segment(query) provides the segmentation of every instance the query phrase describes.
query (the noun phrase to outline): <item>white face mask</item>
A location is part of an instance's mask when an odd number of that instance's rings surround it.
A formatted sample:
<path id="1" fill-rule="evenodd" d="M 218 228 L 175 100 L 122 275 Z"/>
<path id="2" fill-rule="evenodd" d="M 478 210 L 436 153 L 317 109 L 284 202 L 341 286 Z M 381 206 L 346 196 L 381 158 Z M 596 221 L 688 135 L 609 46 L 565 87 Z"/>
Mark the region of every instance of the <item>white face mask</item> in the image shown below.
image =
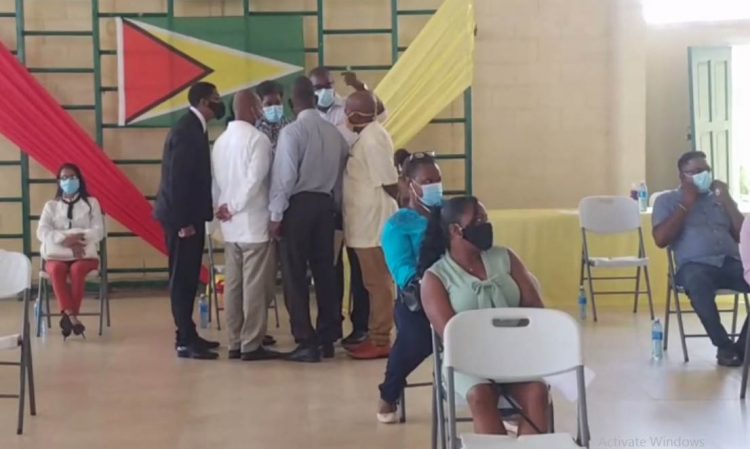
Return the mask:
<path id="1" fill-rule="evenodd" d="M 335 99 L 335 94 L 333 88 L 325 88 L 323 89 L 319 89 L 315 91 L 317 98 L 317 105 L 322 108 L 328 108 L 334 103 Z"/>

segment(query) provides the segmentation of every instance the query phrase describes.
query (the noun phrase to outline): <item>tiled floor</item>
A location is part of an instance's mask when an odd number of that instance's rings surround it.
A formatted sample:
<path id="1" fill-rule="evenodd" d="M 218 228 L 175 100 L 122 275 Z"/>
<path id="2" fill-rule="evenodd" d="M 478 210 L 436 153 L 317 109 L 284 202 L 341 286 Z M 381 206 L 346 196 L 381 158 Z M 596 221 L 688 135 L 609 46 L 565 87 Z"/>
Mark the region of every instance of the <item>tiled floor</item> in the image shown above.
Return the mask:
<path id="1" fill-rule="evenodd" d="M 282 362 L 251 363 L 222 360 L 215 362 L 177 360 L 172 351 L 173 330 L 165 298 L 113 299 L 113 327 L 102 337 L 97 337 L 91 319 L 89 340 L 74 339 L 64 343 L 55 329 L 45 338 L 34 341 L 39 416 L 27 419 L 25 436 L 15 436 L 16 402 L 0 399 L 0 449 L 55 449 L 284 448 L 335 449 L 426 448 L 430 446 L 430 389 L 421 388 L 408 391 L 408 423 L 386 427 L 375 422 L 374 412 L 385 361 L 355 362 L 339 352 L 334 360 L 316 365 L 301 365 Z M 740 370 L 716 367 L 709 342 L 701 340 L 690 341 L 691 363 L 683 364 L 676 335 L 666 359 L 660 365 L 649 362 L 649 321 L 645 313 L 635 316 L 624 309 L 601 310 L 599 324 L 585 323 L 586 363 L 597 373 L 588 393 L 593 448 L 750 448 L 750 399 L 739 401 Z M 15 332 L 20 306 L 14 300 L 0 302 L 0 334 Z M 574 405 L 555 395 L 557 429 L 573 432 L 575 425 Z M 17 371 L 0 366 L 0 392 L 9 392 L 17 387 Z M 272 329 L 284 350 L 293 347 L 284 322 L 280 330 Z M 415 375 L 413 380 L 430 380 L 430 365 L 424 364 Z M 16 356 L 14 352 L 0 354 L 3 361 Z M 223 334 L 212 330 L 209 335 L 220 340 Z"/>

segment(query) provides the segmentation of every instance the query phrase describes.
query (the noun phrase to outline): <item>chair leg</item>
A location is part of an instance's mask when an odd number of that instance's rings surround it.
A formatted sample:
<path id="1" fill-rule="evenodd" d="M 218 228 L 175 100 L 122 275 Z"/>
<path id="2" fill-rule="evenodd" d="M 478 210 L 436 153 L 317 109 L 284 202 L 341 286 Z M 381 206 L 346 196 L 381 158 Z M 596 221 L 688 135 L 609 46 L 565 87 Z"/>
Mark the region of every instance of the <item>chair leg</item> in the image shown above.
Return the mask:
<path id="1" fill-rule="evenodd" d="M 588 281 L 589 289 L 589 293 L 591 301 L 591 306 L 593 317 L 594 322 L 598 321 L 595 299 L 594 283 L 593 282 L 591 266 L 587 262 L 586 266 Z"/>
<path id="2" fill-rule="evenodd" d="M 732 318 L 731 333 L 732 335 L 736 335 L 736 329 L 738 316 L 739 298 L 739 294 L 735 294 L 734 297 L 733 309 Z"/>
<path id="3" fill-rule="evenodd" d="M 100 277 L 99 296 L 99 328 L 98 335 L 101 336 L 103 335 L 103 330 L 105 314 L 105 310 L 106 306 L 105 303 L 104 286 L 104 282 Z"/>
<path id="4" fill-rule="evenodd" d="M 279 311 L 279 307 L 277 298 L 274 294 L 273 304 L 275 319 L 276 328 L 278 329 L 280 326 Z"/>
<path id="5" fill-rule="evenodd" d="M 401 390 L 401 392 L 399 400 L 399 407 L 398 405 L 399 413 L 399 422 L 401 423 L 405 423 L 406 421 L 406 408 L 405 399 L 406 397 L 405 392 L 405 388 Z"/>
<path id="6" fill-rule="evenodd" d="M 431 449 L 438 449 L 438 431 L 437 420 L 436 401 L 436 397 L 434 390 L 433 392 L 432 396 L 431 411 Z M 433 385 L 433 390 L 435 389 Z"/>
<path id="7" fill-rule="evenodd" d="M 634 298 L 633 313 L 637 313 L 638 309 L 638 303 L 639 299 L 641 274 L 641 266 L 637 267 L 636 276 L 636 282 L 635 293 Z"/>
<path id="8" fill-rule="evenodd" d="M 655 319 L 652 290 L 651 288 L 649 270 L 648 272 L 648 267 L 644 267 L 643 270 L 646 283 L 649 305 L 650 317 L 652 321 Z"/>
<path id="9" fill-rule="evenodd" d="M 18 398 L 19 402 L 18 409 L 18 413 L 17 434 L 19 435 L 23 434 L 24 415 L 27 374 L 26 370 L 27 358 L 27 352 L 24 346 L 28 345 L 28 341 L 22 341 L 20 364 L 20 377 L 19 394 Z"/>
<path id="10" fill-rule="evenodd" d="M 672 313 L 671 308 L 672 289 L 670 284 L 668 280 L 667 289 L 667 294 L 665 311 L 664 324 L 664 351 L 667 351 L 668 347 L 669 329 L 670 318 Z"/>
<path id="11" fill-rule="evenodd" d="M 34 318 L 36 330 L 36 336 L 37 338 L 41 336 L 41 331 L 43 320 L 44 315 L 43 310 L 43 291 L 45 282 L 44 279 L 40 279 L 34 311 L 35 311 Z"/>
<path id="12" fill-rule="evenodd" d="M 683 320 L 682 313 L 679 296 L 678 292 L 675 290 L 674 292 L 676 311 L 678 322 L 679 333 L 680 335 L 683 354 L 685 363 L 689 362 L 689 358 L 686 344 L 686 340 Z"/>
<path id="13" fill-rule="evenodd" d="M 33 363 L 31 343 L 30 339 L 26 345 L 27 367 L 27 379 L 29 387 L 29 393 L 30 413 L 32 416 L 36 416 L 36 408 L 35 387 L 34 380 Z"/>
<path id="14" fill-rule="evenodd" d="M 47 283 L 45 289 L 44 300 L 46 313 L 47 329 L 51 329 L 52 325 L 51 321 L 50 300 L 50 295 L 51 297 L 50 290 L 52 290 L 51 284 Z"/>
<path id="15" fill-rule="evenodd" d="M 745 399 L 746 395 L 748 380 L 748 376 L 750 369 L 750 338 L 746 338 L 746 341 L 744 355 L 744 359 L 740 397 L 741 399 Z"/>

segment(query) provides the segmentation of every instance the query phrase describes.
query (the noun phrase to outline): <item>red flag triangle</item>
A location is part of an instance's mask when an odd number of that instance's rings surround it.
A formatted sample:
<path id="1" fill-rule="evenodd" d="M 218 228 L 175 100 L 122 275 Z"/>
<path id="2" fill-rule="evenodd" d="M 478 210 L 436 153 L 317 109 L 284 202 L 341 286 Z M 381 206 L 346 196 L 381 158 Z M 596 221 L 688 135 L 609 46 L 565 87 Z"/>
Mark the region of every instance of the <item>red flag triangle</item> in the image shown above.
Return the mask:
<path id="1" fill-rule="evenodd" d="M 166 43 L 132 22 L 123 20 L 121 55 L 126 63 L 121 65 L 123 79 L 128 91 L 127 103 L 124 101 L 126 122 L 170 98 L 190 85 L 211 73 L 212 69 Z M 127 64 L 127 60 L 130 55 L 137 58 L 139 64 Z M 148 70 L 143 69 L 148 66 Z"/>

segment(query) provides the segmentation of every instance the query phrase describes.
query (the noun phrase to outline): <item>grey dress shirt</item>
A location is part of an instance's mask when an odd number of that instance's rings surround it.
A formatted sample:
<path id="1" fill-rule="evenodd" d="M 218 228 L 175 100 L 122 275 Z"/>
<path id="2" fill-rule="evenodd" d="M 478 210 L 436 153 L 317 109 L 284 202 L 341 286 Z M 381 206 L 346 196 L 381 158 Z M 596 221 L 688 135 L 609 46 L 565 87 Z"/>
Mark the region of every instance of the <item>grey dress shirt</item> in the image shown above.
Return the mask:
<path id="1" fill-rule="evenodd" d="M 349 146 L 336 127 L 321 117 L 316 109 L 308 109 L 299 113 L 296 120 L 283 128 L 280 134 L 271 173 L 271 184 L 269 209 L 272 221 L 281 221 L 284 212 L 288 206 L 290 197 L 300 192 L 326 193 L 332 195 L 339 210 L 341 205 L 341 191 L 343 174 L 349 150 Z"/>
<path id="2" fill-rule="evenodd" d="M 682 232 L 671 246 L 674 252 L 678 266 L 688 263 L 699 263 L 718 267 L 722 267 L 727 256 L 739 260 L 739 247 L 731 233 L 732 219 L 712 193 L 700 195 L 694 206 L 687 215 Z M 682 196 L 682 191 L 678 189 L 662 194 L 657 198 L 653 208 L 652 223 L 654 228 L 669 218 L 679 207 Z"/>

